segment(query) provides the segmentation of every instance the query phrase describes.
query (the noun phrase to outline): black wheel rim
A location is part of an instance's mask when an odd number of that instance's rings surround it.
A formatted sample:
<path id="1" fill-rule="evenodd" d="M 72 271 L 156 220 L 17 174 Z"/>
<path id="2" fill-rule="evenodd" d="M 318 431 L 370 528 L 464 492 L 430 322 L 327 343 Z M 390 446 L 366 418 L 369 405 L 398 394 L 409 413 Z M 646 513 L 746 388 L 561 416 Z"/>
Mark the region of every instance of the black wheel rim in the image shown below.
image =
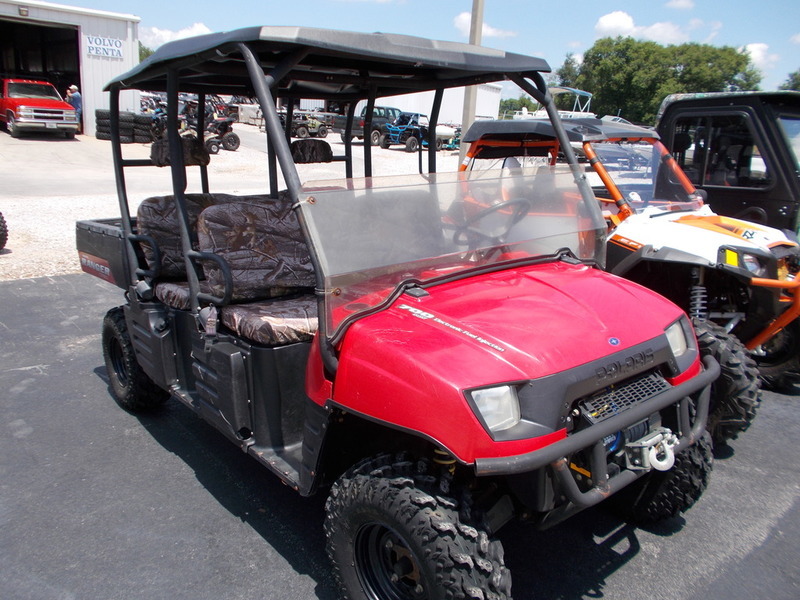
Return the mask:
<path id="1" fill-rule="evenodd" d="M 128 373 L 121 344 L 117 338 L 112 338 L 109 342 L 109 346 L 108 350 L 109 358 L 113 372 L 111 375 L 116 377 L 122 387 L 127 387 L 129 379 Z"/>
<path id="2" fill-rule="evenodd" d="M 359 579 L 368 597 L 373 600 L 422 600 L 428 598 L 420 568 L 420 562 L 401 536 L 382 524 L 372 523 L 361 528 L 355 539 L 355 564 Z"/>

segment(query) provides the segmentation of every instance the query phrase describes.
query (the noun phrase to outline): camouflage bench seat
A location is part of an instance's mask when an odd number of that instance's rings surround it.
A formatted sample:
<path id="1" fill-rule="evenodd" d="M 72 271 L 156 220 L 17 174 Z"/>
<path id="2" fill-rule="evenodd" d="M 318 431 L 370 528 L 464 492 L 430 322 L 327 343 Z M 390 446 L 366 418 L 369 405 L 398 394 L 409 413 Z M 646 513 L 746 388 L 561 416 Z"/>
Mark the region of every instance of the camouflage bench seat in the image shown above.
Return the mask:
<path id="1" fill-rule="evenodd" d="M 296 215 L 284 198 L 274 200 L 264 196 L 249 196 L 239 197 L 220 194 L 186 194 L 186 203 L 190 224 L 197 236 L 196 249 L 215 254 L 224 259 L 230 269 L 233 286 L 231 304 L 220 307 L 220 321 L 239 335 L 252 341 L 270 346 L 310 340 L 317 330 L 317 305 L 312 293 L 315 282 L 313 263 Z M 161 253 L 160 279 L 155 286 L 156 298 L 174 308 L 187 311 L 190 307 L 189 285 L 185 282 L 168 278 L 185 278 L 184 259 L 179 238 L 177 214 L 172 197 L 166 196 L 145 200 L 139 210 L 139 231 L 154 238 Z M 201 291 L 223 297 L 225 286 L 224 274 L 215 262 L 202 262 L 204 278 L 200 283 Z M 146 256 L 151 263 L 154 253 L 146 250 Z"/>

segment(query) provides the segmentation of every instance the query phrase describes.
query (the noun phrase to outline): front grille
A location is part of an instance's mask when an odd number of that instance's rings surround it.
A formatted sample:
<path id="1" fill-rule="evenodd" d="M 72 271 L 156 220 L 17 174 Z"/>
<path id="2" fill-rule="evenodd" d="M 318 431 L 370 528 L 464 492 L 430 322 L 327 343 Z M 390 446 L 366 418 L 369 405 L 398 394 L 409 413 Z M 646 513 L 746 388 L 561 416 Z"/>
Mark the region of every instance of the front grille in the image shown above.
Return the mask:
<path id="1" fill-rule="evenodd" d="M 610 387 L 580 402 L 579 407 L 583 415 L 591 424 L 595 424 L 622 412 L 633 406 L 669 389 L 670 385 L 658 372 L 651 372 Z"/>

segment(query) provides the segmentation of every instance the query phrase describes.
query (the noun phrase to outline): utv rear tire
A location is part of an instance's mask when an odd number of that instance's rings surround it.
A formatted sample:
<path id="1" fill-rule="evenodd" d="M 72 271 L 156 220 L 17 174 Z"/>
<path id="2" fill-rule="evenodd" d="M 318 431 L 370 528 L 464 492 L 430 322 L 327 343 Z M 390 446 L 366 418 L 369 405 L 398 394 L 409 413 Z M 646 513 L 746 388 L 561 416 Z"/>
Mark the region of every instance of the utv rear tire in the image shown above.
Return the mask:
<path id="1" fill-rule="evenodd" d="M 762 346 L 766 354 L 762 356 L 754 356 L 760 373 L 763 388 L 778 392 L 785 391 L 794 383 L 800 380 L 800 322 L 796 319 Z"/>
<path id="2" fill-rule="evenodd" d="M 499 541 L 490 541 L 486 531 L 461 519 L 458 500 L 442 493 L 435 477 L 418 468 L 419 464 L 385 455 L 362 462 L 348 471 L 334 484 L 326 504 L 325 528 L 328 552 L 341 593 L 341 598 L 352 600 L 443 598 L 489 598 L 501 600 L 510 598 L 511 576 L 503 561 L 503 550 Z M 461 505 L 463 515 L 470 514 L 464 509 L 468 502 Z"/>
<path id="3" fill-rule="evenodd" d="M 720 365 L 720 377 L 711 385 L 711 396 L 707 429 L 711 433 L 714 444 L 723 444 L 728 440 L 734 439 L 749 427 L 755 417 L 760 398 L 760 385 L 758 368 L 754 360 L 737 338 L 715 323 L 695 320 L 694 323 L 702 356 L 712 355 Z"/>
<path id="4" fill-rule="evenodd" d="M 628 520 L 638 524 L 651 524 L 672 518 L 692 507 L 701 496 L 707 487 L 713 466 L 713 453 L 710 435 L 706 431 L 697 442 L 676 456 L 674 466 L 666 472 L 652 471 L 610 498 L 609 502 L 616 512 Z"/>
<path id="5" fill-rule="evenodd" d="M 142 412 L 154 409 L 164 404 L 169 397 L 169 393 L 156 385 L 142 369 L 137 361 L 128 331 L 122 306 L 109 310 L 103 321 L 102 341 L 104 360 L 114 398 L 121 407 L 130 412 Z"/>

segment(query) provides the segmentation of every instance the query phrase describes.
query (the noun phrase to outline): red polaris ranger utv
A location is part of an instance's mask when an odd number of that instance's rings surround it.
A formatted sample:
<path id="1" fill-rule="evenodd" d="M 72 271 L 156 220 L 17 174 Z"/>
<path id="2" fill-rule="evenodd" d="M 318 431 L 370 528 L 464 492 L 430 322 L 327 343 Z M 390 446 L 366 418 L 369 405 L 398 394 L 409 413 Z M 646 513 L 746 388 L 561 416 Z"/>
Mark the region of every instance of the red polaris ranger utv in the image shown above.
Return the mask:
<path id="1" fill-rule="evenodd" d="M 640 286 L 603 272 L 605 222 L 571 152 L 566 163 L 535 171 L 437 174 L 432 142 L 426 174 L 373 178 L 370 145 L 364 145 L 364 178 L 354 179 L 350 144 L 336 157 L 323 139 L 290 140 L 276 109 L 276 99 L 320 98 L 354 106 L 365 99 L 369 116 L 377 98 L 433 89 L 430 135 L 434 133 L 444 89 L 510 79 L 546 106 L 566 150 L 570 149 L 541 73 L 550 69 L 544 60 L 469 45 L 384 34 L 365 34 L 293 27 L 263 27 L 207 35 L 166 44 L 136 68 L 110 82 L 112 138 L 122 218 L 78 223 L 77 242 L 83 269 L 125 289 L 125 304 L 110 310 L 103 324 L 103 351 L 114 397 L 131 412 L 156 408 L 170 397 L 187 405 L 300 494 L 328 493 L 325 536 L 343 599 L 511 598 L 511 581 L 495 531 L 517 517 L 548 527 L 619 492 L 616 505 L 640 521 L 669 518 L 693 505 L 707 485 L 712 458 L 705 428 L 711 383 L 720 372 L 712 357 L 701 361 L 691 323 L 679 307 Z M 264 195 L 211 194 L 201 141 L 178 136 L 178 93 L 227 94 L 257 96 L 265 118 L 268 149 Z M 167 161 L 155 148 L 152 160 L 123 159 L 118 126 L 119 94 L 127 88 L 168 92 L 170 194 L 140 201 L 136 218 L 130 216 L 124 171 Z M 343 161 L 344 178 L 301 184 L 297 162 Z M 203 193 L 186 193 L 186 162 L 197 163 Z"/>

